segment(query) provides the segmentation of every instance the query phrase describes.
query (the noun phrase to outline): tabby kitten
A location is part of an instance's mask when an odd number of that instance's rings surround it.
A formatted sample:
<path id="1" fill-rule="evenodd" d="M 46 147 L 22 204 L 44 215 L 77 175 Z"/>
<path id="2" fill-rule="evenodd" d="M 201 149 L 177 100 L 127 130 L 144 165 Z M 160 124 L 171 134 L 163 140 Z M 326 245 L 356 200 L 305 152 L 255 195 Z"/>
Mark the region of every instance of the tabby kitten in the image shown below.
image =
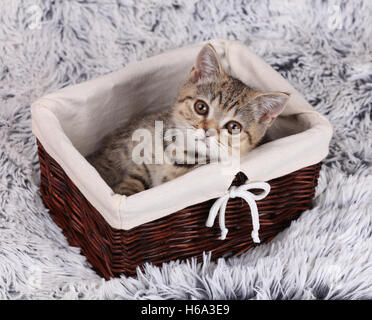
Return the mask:
<path id="1" fill-rule="evenodd" d="M 184 174 L 202 164 L 220 160 L 222 156 L 218 149 L 227 150 L 227 156 L 231 156 L 234 150 L 238 150 L 241 156 L 246 154 L 258 144 L 273 121 L 283 110 L 289 98 L 289 94 L 281 92 L 264 92 L 251 89 L 239 80 L 225 73 L 221 65 L 218 55 L 212 45 L 207 44 L 200 51 L 193 67 L 179 90 L 177 98 L 172 107 L 161 112 L 141 116 L 132 120 L 130 124 L 116 130 L 105 138 L 100 149 L 88 157 L 88 161 L 92 164 L 110 187 L 118 194 L 130 195 L 158 185 Z M 150 150 L 147 154 L 150 161 L 141 162 L 136 160 L 135 156 L 139 143 L 134 141 L 133 136 L 137 128 L 146 129 L 152 134 L 153 139 L 140 142 Z M 160 152 L 165 161 L 161 164 L 154 161 L 156 147 L 154 141 L 161 141 L 163 145 Z M 164 128 L 160 133 L 155 130 L 155 121 L 161 121 Z M 189 137 L 191 132 L 191 140 L 196 141 L 196 145 L 190 146 L 189 140 L 185 143 L 184 137 Z"/>

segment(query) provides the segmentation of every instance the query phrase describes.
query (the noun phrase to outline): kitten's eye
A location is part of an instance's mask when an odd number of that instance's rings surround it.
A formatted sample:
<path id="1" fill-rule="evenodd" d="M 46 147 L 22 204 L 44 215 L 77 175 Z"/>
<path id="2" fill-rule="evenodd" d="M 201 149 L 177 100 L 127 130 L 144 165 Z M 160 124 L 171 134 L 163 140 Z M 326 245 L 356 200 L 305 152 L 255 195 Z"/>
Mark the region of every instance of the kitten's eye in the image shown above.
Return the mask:
<path id="1" fill-rule="evenodd" d="M 226 123 L 225 127 L 231 135 L 232 134 L 236 134 L 240 133 L 240 132 L 242 128 L 241 124 L 235 121 L 228 121 L 230 122 Z"/>
<path id="2" fill-rule="evenodd" d="M 202 100 L 198 100 L 194 105 L 195 112 L 199 114 L 200 115 L 207 115 L 209 110 L 209 108 L 207 104 L 203 101 Z"/>

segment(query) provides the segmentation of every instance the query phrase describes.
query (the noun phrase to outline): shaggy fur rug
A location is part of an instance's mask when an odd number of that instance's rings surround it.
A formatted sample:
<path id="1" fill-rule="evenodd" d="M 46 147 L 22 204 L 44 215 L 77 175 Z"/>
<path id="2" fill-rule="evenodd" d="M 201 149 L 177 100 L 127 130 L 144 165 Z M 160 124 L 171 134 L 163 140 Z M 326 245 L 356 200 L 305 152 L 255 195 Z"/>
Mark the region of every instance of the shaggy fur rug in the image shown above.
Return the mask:
<path id="1" fill-rule="evenodd" d="M 371 124 L 372 102 L 372 52 L 371 1 L 256 0 L 252 1 L 113 0 L 75 0 L 71 1 L 53 0 L 1 0 L 0 8 L 0 299 L 7 299 L 286 299 L 372 299 L 372 141 Z M 242 40 L 291 82 L 317 110 L 328 117 L 335 128 L 329 155 L 325 160 L 312 210 L 306 212 L 285 231 L 268 244 L 259 246 L 239 257 L 212 263 L 207 256 L 202 264 L 170 262 L 161 269 L 149 265 L 136 279 L 122 277 L 106 282 L 95 274 L 77 248 L 70 247 L 42 204 L 39 191 L 39 168 L 35 141 L 30 128 L 30 103 L 48 92 L 116 70 L 130 63 L 170 49 L 215 37 Z"/>

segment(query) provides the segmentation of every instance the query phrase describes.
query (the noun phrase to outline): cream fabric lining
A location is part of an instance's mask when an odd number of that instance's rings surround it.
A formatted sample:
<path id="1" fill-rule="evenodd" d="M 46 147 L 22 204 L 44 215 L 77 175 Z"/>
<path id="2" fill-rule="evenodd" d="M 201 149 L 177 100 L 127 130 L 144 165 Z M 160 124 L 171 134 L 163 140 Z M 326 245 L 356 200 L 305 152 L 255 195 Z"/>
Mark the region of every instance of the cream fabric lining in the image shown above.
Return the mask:
<path id="1" fill-rule="evenodd" d="M 117 127 L 124 124 L 136 113 L 151 112 L 170 106 L 175 97 L 178 87 L 191 67 L 203 43 L 167 52 L 128 66 L 120 70 L 84 83 L 68 87 L 38 99 L 31 107 L 33 131 L 51 157 L 57 161 L 86 198 L 102 215 L 112 227 L 127 230 L 147 222 L 155 220 L 191 205 L 221 196 L 226 193 L 236 173 L 242 170 L 251 181 L 267 181 L 321 161 L 327 154 L 332 131 L 330 123 L 312 108 L 296 90 L 279 74 L 240 42 L 215 39 L 210 41 L 215 47 L 221 58 L 224 69 L 229 73 L 254 88 L 270 91 L 283 91 L 291 93 L 290 101 L 282 114 L 275 122 L 268 135 L 272 141 L 266 143 L 253 150 L 241 161 L 240 168 L 228 171 L 222 164 L 212 164 L 203 166 L 167 183 L 128 197 L 115 194 L 84 157 L 96 149 L 104 136 Z"/>

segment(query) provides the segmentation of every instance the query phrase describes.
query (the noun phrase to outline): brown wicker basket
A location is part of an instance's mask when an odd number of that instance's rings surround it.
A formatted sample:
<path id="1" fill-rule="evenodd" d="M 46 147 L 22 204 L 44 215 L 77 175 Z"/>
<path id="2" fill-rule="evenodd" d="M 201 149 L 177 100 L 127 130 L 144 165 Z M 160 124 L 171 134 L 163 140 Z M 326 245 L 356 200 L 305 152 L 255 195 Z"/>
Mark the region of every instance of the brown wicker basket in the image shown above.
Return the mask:
<path id="1" fill-rule="evenodd" d="M 214 200 L 194 205 L 157 220 L 142 225 L 127 231 L 112 228 L 82 194 L 55 160 L 51 158 L 38 140 L 38 145 L 41 173 L 41 192 L 42 198 L 59 227 L 61 227 L 70 244 L 81 248 L 81 252 L 85 255 L 97 273 L 107 279 L 121 275 L 135 276 L 137 267 L 149 262 L 158 265 L 171 260 L 196 257 L 200 260 L 204 252 L 211 251 L 213 260 L 222 256 L 236 255 L 244 252 L 255 245 L 251 238 L 252 225 L 248 205 L 240 199 L 231 199 L 228 203 L 226 210 L 226 226 L 230 229 L 227 238 L 223 241 L 219 240 L 220 231 L 218 227 L 206 228 L 205 224 L 210 208 Z M 271 189 L 270 194 L 264 199 L 257 202 L 260 215 L 260 235 L 261 243 L 267 242 L 285 228 L 304 211 L 310 208 L 314 194 L 321 163 L 302 169 L 282 177 L 270 181 Z M 237 185 L 245 182 L 245 174 L 238 174 L 233 183 Z"/>

